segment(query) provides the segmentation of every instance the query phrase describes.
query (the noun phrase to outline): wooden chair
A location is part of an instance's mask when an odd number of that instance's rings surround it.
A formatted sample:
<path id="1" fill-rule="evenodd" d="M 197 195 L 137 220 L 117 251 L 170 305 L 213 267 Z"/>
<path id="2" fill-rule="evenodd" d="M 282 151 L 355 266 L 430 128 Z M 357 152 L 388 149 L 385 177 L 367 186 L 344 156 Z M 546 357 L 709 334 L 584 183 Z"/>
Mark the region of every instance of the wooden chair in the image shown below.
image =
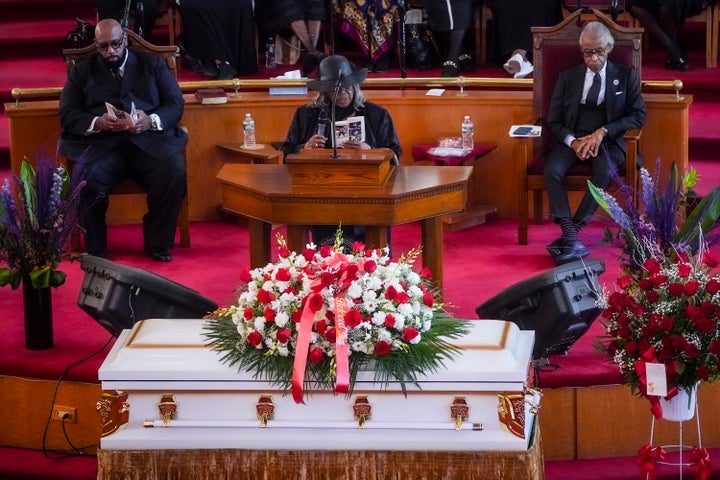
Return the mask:
<path id="1" fill-rule="evenodd" d="M 536 123 L 544 126 L 555 84 L 560 72 L 583 61 L 578 43 L 583 24 L 581 20 L 582 10 L 577 10 L 557 25 L 549 27 L 533 27 L 534 70 L 533 79 L 533 108 L 537 119 Z M 545 189 L 543 152 L 547 151 L 551 143 L 549 131 L 544 128 L 540 139 L 520 139 L 518 158 L 521 184 L 520 188 L 518 230 L 518 244 L 528 244 L 529 195 L 533 204 L 533 218 L 536 224 L 543 224 L 543 198 Z M 643 29 L 626 28 L 615 24 L 610 17 L 597 10 L 592 10 L 595 18 L 608 26 L 614 38 L 615 43 L 609 59 L 617 63 L 633 66 L 641 79 L 641 53 Z M 625 172 L 618 172 L 625 177 L 625 183 L 633 187 L 637 186 L 638 175 L 636 167 L 641 129 L 632 129 L 625 133 L 626 151 Z M 565 186 L 568 191 L 586 192 L 591 172 L 589 165 L 580 165 L 573 168 L 565 180 Z"/>
<path id="2" fill-rule="evenodd" d="M 705 52 L 706 68 L 717 68 L 718 50 L 718 43 L 720 40 L 720 3 L 715 3 L 711 4 L 707 2 L 702 12 L 685 20 L 688 22 L 704 22 L 706 30 L 706 45 Z"/>
<path id="3" fill-rule="evenodd" d="M 128 40 L 128 48 L 137 52 L 157 55 L 164 59 L 174 78 L 177 79 L 177 65 L 176 60 L 179 53 L 178 47 L 174 45 L 168 46 L 158 46 L 147 41 L 131 30 L 125 29 Z M 64 49 L 63 54 L 66 64 L 68 75 L 77 62 L 94 57 L 98 53 L 94 44 L 80 49 Z M 183 198 L 178 219 L 178 226 L 180 230 L 180 246 L 189 247 L 190 243 L 189 212 L 187 195 Z M 110 195 L 147 194 L 146 190 L 136 182 L 127 178 L 112 188 Z M 75 234 L 71 240 L 74 250 L 79 246 L 79 237 Z M 182 156 L 185 157 L 185 151 Z"/>
<path id="4" fill-rule="evenodd" d="M 627 26 L 634 26 L 630 17 L 625 8 L 625 0 L 564 0 L 561 6 L 564 18 L 568 16 L 577 10 L 582 10 L 584 14 L 588 14 L 593 15 L 593 10 L 598 10 L 611 17 L 614 23 L 618 23 L 621 18 L 629 22 Z"/>

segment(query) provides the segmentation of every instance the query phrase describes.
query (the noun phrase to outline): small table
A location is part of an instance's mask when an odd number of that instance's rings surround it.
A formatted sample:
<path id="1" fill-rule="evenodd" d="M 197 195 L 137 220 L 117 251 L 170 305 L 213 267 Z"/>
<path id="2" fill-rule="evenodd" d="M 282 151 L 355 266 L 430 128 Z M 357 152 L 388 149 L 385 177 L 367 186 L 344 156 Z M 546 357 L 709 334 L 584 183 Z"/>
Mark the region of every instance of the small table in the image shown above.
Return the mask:
<path id="1" fill-rule="evenodd" d="M 432 161 L 439 166 L 453 166 L 468 165 L 493 151 L 498 146 L 495 144 L 475 144 L 473 149 L 462 156 L 450 155 L 445 156 L 437 154 L 434 150 L 437 144 L 419 143 L 412 146 L 412 156 L 414 161 Z M 485 223 L 487 215 L 497 212 L 496 206 L 492 205 L 474 203 L 472 192 L 472 178 L 468 186 L 468 204 L 465 211 L 457 214 L 447 216 L 443 218 L 444 229 L 448 231 L 459 231 L 477 225 Z"/>
<path id="2" fill-rule="evenodd" d="M 263 164 L 279 164 L 283 163 L 282 152 L 269 144 L 265 144 L 256 149 L 246 149 L 241 141 L 237 143 L 229 143 L 217 144 L 218 149 L 227 161 L 242 163 Z"/>

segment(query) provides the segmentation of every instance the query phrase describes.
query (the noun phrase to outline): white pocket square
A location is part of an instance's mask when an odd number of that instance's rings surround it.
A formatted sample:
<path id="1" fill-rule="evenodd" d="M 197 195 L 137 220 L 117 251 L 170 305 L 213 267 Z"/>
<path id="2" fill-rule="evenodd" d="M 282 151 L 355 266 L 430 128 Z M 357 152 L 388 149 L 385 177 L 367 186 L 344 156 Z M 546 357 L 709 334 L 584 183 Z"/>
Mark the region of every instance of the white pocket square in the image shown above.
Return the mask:
<path id="1" fill-rule="evenodd" d="M 624 94 L 624 91 L 619 91 L 615 92 L 616 97 L 618 95 Z"/>

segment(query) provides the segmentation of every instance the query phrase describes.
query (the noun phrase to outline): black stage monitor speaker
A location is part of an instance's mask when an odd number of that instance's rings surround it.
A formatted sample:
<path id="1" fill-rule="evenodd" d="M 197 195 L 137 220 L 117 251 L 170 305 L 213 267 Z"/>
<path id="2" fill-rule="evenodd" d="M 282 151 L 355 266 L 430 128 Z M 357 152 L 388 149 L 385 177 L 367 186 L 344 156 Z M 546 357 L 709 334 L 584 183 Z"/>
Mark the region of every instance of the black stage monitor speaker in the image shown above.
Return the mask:
<path id="1" fill-rule="evenodd" d="M 600 309 L 596 303 L 600 290 L 599 277 L 605 270 L 605 264 L 598 258 L 571 262 L 513 285 L 485 302 L 475 309 L 480 319 L 499 319 L 511 321 L 524 330 L 535 330 L 534 359 L 543 359 L 552 354 L 565 354 L 569 349 L 589 328 L 592 323 L 600 314 Z"/>
<path id="2" fill-rule="evenodd" d="M 200 318 L 208 313 L 217 309 L 217 304 L 196 291 L 165 278 L 144 270 L 122 265 L 103 258 L 87 255 L 81 257 L 81 265 L 85 274 L 78 299 L 78 305 L 102 326 L 115 336 L 119 335 L 123 329 L 129 329 L 139 320 L 158 318 Z"/>

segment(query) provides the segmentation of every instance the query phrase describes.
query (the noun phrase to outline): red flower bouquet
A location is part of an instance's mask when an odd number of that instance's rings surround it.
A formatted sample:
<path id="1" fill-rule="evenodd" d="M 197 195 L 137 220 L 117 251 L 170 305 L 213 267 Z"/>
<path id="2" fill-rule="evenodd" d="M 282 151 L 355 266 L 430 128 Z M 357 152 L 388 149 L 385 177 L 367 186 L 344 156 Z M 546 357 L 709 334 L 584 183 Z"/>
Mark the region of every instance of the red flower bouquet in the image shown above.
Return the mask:
<path id="1" fill-rule="evenodd" d="M 279 261 L 241 274 L 243 283 L 237 304 L 221 310 L 206 325 L 208 343 L 223 354 L 222 361 L 239 368 L 254 371 L 257 377 L 292 390 L 295 401 L 303 402 L 303 385 L 346 393 L 352 390 L 359 369 L 373 368 L 379 384 L 397 380 L 405 391 L 406 382 L 415 383 L 418 374 L 437 371 L 445 360 L 453 357 L 458 350 L 450 341 L 467 333 L 465 321 L 452 318 L 439 302 L 425 269 L 417 273 L 412 267 L 421 249 L 415 249 L 395 262 L 388 257 L 388 249 L 368 250 L 360 243 L 354 243 L 352 253 L 346 254 L 331 246 L 318 248 L 311 244 L 302 253 L 290 252 L 280 238 Z"/>

